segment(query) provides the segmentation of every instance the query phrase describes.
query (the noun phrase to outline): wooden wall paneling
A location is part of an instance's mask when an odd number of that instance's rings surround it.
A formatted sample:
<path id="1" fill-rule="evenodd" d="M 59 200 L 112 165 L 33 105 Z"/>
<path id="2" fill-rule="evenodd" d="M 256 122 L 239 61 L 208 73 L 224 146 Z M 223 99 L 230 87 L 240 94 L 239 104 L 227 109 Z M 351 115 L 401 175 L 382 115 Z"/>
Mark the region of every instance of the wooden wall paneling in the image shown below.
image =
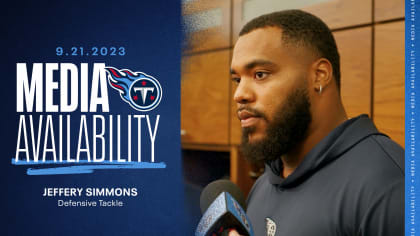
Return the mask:
<path id="1" fill-rule="evenodd" d="M 236 146 L 231 146 L 230 153 L 230 180 L 236 184 L 238 183 L 239 176 L 239 172 L 244 170 L 239 170 L 239 153 L 238 148 L 234 147 Z"/>
<path id="2" fill-rule="evenodd" d="M 317 4 L 303 8 L 305 10 L 319 17 L 332 29 L 340 28 L 364 24 L 371 23 L 372 15 L 372 0 L 332 0 L 324 3 Z"/>
<path id="3" fill-rule="evenodd" d="M 405 5 L 404 0 L 373 0 L 375 1 L 374 6 L 375 12 L 374 14 L 374 18 L 375 22 L 380 21 L 389 20 L 399 18 L 401 18 L 405 16 Z"/>
<path id="4" fill-rule="evenodd" d="M 375 26 L 375 48 L 374 81 L 374 111 L 373 118 L 379 130 L 387 134 L 401 145 L 404 146 L 404 67 L 404 21 L 389 23 Z"/>
<path id="5" fill-rule="evenodd" d="M 340 55 L 341 73 L 341 93 L 345 109 L 349 117 L 353 117 L 363 113 L 371 115 L 371 65 L 372 27 L 365 27 L 340 31 L 333 33 L 337 44 Z"/>
<path id="6" fill-rule="evenodd" d="M 200 51 L 231 47 L 230 40 L 231 5 L 230 0 L 197 0 L 193 1 L 190 1 L 183 4 L 183 17 L 200 16 L 198 22 L 195 18 L 194 26 L 200 25 L 204 25 L 209 22 L 214 22 L 218 23 L 213 26 L 199 30 L 193 31 L 186 35 L 187 47 L 184 51 L 186 53 L 196 52 Z M 218 16 L 215 18 L 221 18 L 215 20 L 213 16 Z M 210 15 L 205 15 L 206 13 L 210 13 Z M 185 26 L 188 27 L 192 26 Z"/>
<path id="7" fill-rule="evenodd" d="M 368 24 L 372 22 L 372 0 L 327 0 L 324 2 L 318 3 L 304 7 L 301 9 L 315 15 L 322 19 L 331 29 L 334 29 L 364 24 Z M 243 21 L 242 9 L 245 0 L 233 0 L 233 34 L 232 41 L 236 42 L 239 33 L 242 27 L 248 22 Z M 273 9 L 268 6 L 267 9 L 267 13 L 275 11 L 279 9 Z"/>
<path id="8" fill-rule="evenodd" d="M 199 54 L 188 56 L 184 56 L 182 61 L 181 100 L 181 128 L 183 133 L 182 138 L 182 143 L 207 144 L 219 144 L 228 145 L 229 101 L 228 102 L 230 76 L 229 71 L 229 50 L 219 51 Z"/>
<path id="9" fill-rule="evenodd" d="M 234 46 L 239 36 L 239 33 L 243 26 L 247 23 L 243 18 L 242 12 L 243 6 L 243 1 L 245 0 L 233 0 L 232 5 L 233 9 L 232 10 L 232 45 Z"/>

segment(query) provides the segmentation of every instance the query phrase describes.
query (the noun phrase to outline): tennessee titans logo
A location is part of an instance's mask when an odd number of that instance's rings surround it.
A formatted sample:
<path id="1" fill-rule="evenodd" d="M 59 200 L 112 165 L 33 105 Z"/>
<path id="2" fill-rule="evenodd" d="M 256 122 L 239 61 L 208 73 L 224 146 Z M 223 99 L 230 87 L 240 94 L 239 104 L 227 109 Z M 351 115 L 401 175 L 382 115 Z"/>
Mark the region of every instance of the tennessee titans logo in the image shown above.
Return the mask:
<path id="1" fill-rule="evenodd" d="M 142 72 L 133 72 L 127 69 L 122 69 L 120 70 L 113 67 L 104 67 L 108 73 L 108 81 L 111 86 L 119 92 L 122 99 L 135 109 L 143 112 L 152 110 L 158 106 L 162 97 L 162 89 L 160 83 L 153 77 Z"/>
<path id="2" fill-rule="evenodd" d="M 266 223 L 266 230 L 267 236 L 275 236 L 276 230 L 276 225 L 274 221 L 268 217 L 266 219 L 265 217 Z"/>

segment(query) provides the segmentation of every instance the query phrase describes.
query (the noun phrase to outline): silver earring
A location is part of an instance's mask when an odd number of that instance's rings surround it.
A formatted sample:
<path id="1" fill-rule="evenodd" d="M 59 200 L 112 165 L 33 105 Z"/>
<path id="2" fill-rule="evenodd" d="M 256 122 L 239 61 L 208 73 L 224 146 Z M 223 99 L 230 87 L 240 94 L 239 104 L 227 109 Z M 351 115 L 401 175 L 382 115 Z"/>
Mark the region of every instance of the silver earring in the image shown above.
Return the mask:
<path id="1" fill-rule="evenodd" d="M 319 94 L 323 93 L 322 92 L 322 85 L 320 85 L 319 90 Z"/>

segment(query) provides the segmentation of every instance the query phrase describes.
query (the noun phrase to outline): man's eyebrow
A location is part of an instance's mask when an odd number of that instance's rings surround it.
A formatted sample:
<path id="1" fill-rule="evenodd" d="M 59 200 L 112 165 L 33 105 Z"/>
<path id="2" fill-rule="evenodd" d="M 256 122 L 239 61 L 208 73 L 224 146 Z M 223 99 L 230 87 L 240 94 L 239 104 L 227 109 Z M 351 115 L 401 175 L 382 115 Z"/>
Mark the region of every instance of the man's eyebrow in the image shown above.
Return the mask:
<path id="1" fill-rule="evenodd" d="M 257 66 L 275 66 L 276 64 L 270 61 L 261 59 L 256 59 L 258 60 L 254 60 L 250 62 L 245 65 L 245 68 L 248 69 L 248 70 L 253 68 Z"/>
<path id="2" fill-rule="evenodd" d="M 270 61 L 261 59 L 256 59 L 258 60 L 254 60 L 246 64 L 245 67 L 248 71 L 249 70 L 257 66 L 276 66 L 276 64 Z M 230 68 L 230 73 L 233 74 L 237 74 L 235 70 L 231 69 Z"/>

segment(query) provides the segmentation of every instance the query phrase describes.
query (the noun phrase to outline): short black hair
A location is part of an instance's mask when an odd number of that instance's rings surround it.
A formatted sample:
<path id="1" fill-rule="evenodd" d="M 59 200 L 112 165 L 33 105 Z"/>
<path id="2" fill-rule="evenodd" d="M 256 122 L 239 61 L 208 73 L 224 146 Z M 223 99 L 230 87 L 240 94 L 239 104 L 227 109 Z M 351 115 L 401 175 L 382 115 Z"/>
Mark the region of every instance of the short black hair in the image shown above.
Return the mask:
<path id="1" fill-rule="evenodd" d="M 279 27 L 282 31 L 282 41 L 286 43 L 292 43 L 298 46 L 302 45 L 308 47 L 321 57 L 326 58 L 332 65 L 334 78 L 335 78 L 338 88 L 340 89 L 340 59 L 335 40 L 328 26 L 319 18 L 309 13 L 299 10 L 285 10 L 263 15 L 253 19 L 244 26 L 240 32 L 239 37 L 256 29 L 268 27 Z"/>

